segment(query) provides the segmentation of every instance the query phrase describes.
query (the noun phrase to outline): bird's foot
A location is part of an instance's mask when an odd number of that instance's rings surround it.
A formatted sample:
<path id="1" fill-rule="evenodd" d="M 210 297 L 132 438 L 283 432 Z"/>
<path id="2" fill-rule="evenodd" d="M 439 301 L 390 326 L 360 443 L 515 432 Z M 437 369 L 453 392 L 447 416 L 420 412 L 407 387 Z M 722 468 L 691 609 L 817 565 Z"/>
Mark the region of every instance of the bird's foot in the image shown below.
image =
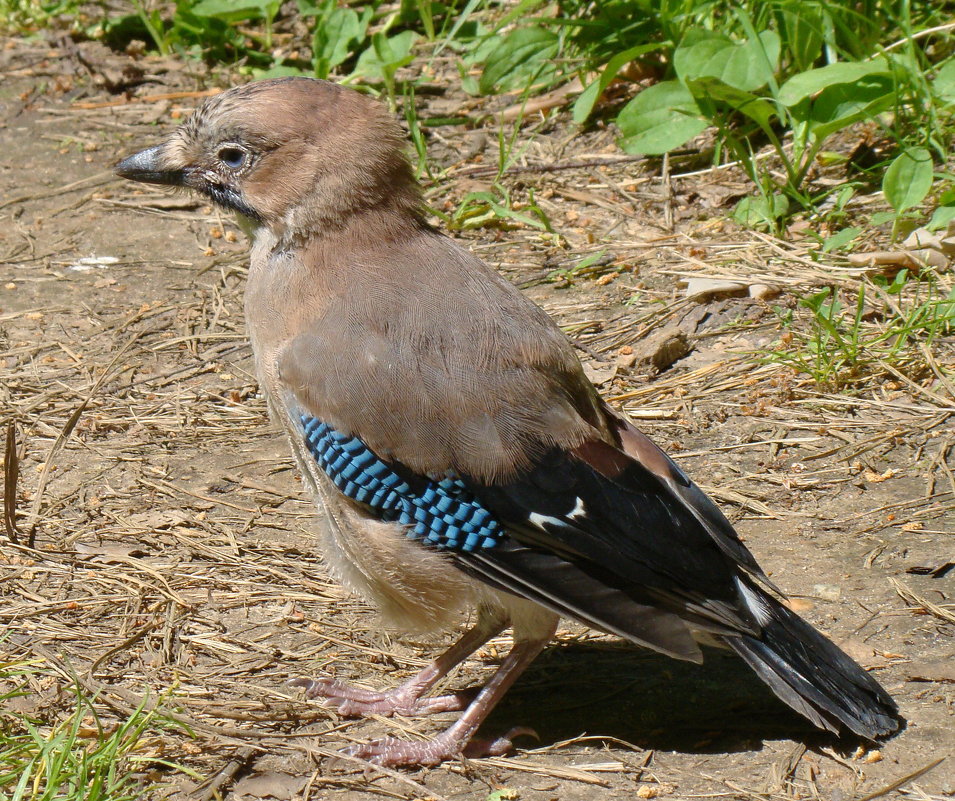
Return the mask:
<path id="1" fill-rule="evenodd" d="M 504 755 L 513 748 L 512 738 L 522 735 L 538 736 L 534 730 L 526 727 L 514 727 L 500 738 L 475 738 L 463 742 L 448 730 L 429 742 L 412 742 L 388 737 L 365 744 L 352 746 L 343 751 L 347 754 L 385 767 L 406 766 L 432 766 L 459 756 L 474 758 Z"/>
<path id="2" fill-rule="evenodd" d="M 477 693 L 476 689 L 458 691 L 447 695 L 425 698 L 419 697 L 403 686 L 387 692 L 374 691 L 356 687 L 329 678 L 290 680 L 291 686 L 304 688 L 306 697 L 310 699 L 322 698 L 340 714 L 346 717 L 363 717 L 373 715 L 389 716 L 395 714 L 413 717 L 466 709 Z"/>

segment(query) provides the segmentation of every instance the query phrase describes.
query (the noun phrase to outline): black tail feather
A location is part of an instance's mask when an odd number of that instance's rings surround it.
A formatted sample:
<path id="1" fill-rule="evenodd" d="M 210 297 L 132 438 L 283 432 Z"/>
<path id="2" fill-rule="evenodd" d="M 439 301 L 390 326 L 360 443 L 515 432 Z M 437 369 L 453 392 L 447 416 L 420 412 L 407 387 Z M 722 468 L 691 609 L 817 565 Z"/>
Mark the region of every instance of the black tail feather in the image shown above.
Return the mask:
<path id="1" fill-rule="evenodd" d="M 726 637 L 725 642 L 739 654 L 773 690 L 779 698 L 818 726 L 836 733 L 846 729 L 864 738 L 873 739 L 888 735 L 900 728 L 902 722 L 895 703 L 885 690 L 857 664 L 829 640 L 792 612 L 774 600 L 766 598 L 772 617 L 758 638 L 750 636 Z"/>

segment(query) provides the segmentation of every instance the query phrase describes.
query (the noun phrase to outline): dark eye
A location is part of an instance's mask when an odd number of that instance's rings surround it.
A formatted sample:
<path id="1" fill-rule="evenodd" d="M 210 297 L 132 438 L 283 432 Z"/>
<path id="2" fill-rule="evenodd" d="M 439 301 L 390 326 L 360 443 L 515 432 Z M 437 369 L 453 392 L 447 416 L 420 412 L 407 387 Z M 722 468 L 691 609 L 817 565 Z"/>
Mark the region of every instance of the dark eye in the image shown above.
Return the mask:
<path id="1" fill-rule="evenodd" d="M 243 149 L 233 146 L 225 146 L 219 150 L 217 156 L 220 162 L 232 169 L 238 169 L 245 165 L 248 158 L 248 152 Z"/>

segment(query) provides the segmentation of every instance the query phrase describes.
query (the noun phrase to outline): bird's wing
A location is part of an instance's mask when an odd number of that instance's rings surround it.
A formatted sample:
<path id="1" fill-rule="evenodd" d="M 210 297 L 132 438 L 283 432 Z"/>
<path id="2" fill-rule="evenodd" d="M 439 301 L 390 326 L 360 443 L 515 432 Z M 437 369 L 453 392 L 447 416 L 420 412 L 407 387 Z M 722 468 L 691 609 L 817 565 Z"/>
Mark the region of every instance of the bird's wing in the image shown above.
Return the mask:
<path id="1" fill-rule="evenodd" d="M 608 411 L 584 375 L 568 342 L 545 315 L 503 281 L 474 266 L 437 286 L 421 280 L 413 304 L 369 305 L 376 297 L 388 297 L 390 287 L 377 284 L 327 306 L 323 317 L 288 343 L 279 361 L 289 407 L 314 458 L 345 494 L 379 517 L 408 525 L 412 536 L 452 553 L 461 568 L 504 590 L 529 598 L 557 611 L 685 659 L 700 660 L 700 652 L 687 626 L 728 634 L 757 632 L 759 606 L 746 574 L 759 575 L 756 563 L 716 508 L 656 447 Z M 482 298 L 488 308 L 474 308 L 474 297 Z"/>

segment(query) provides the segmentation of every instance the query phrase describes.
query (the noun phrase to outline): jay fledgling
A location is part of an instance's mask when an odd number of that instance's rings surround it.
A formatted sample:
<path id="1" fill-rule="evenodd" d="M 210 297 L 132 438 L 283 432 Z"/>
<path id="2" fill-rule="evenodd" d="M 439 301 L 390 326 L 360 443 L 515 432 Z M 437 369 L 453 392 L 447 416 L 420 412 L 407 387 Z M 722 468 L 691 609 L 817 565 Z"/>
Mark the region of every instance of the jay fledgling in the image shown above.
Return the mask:
<path id="1" fill-rule="evenodd" d="M 244 217 L 254 236 L 245 305 L 258 376 L 273 415 L 285 429 L 300 470 L 327 518 L 323 556 L 338 579 L 375 605 L 390 623 L 416 631 L 453 627 L 463 611 L 477 610 L 473 626 L 415 677 L 389 692 L 373 692 L 326 678 L 299 681 L 309 697 L 326 699 L 345 715 L 417 715 L 463 709 L 460 718 L 429 743 L 386 738 L 351 752 L 385 765 L 433 764 L 460 754 L 500 754 L 511 748 L 509 737 L 480 741 L 473 736 L 488 713 L 554 634 L 561 615 L 679 659 L 702 662 L 699 641 L 716 642 L 735 651 L 781 699 L 821 728 L 871 739 L 890 734 L 901 726 L 896 705 L 884 689 L 842 651 L 778 601 L 774 588 L 720 510 L 656 445 L 604 402 L 586 379 L 570 342 L 547 315 L 484 263 L 424 220 L 422 197 L 406 158 L 404 132 L 383 105 L 351 89 L 306 77 L 257 81 L 210 98 L 164 142 L 129 157 L 115 168 L 126 179 L 190 188 Z M 489 682 L 476 694 L 426 695 L 449 670 L 509 626 L 515 643 Z"/>

